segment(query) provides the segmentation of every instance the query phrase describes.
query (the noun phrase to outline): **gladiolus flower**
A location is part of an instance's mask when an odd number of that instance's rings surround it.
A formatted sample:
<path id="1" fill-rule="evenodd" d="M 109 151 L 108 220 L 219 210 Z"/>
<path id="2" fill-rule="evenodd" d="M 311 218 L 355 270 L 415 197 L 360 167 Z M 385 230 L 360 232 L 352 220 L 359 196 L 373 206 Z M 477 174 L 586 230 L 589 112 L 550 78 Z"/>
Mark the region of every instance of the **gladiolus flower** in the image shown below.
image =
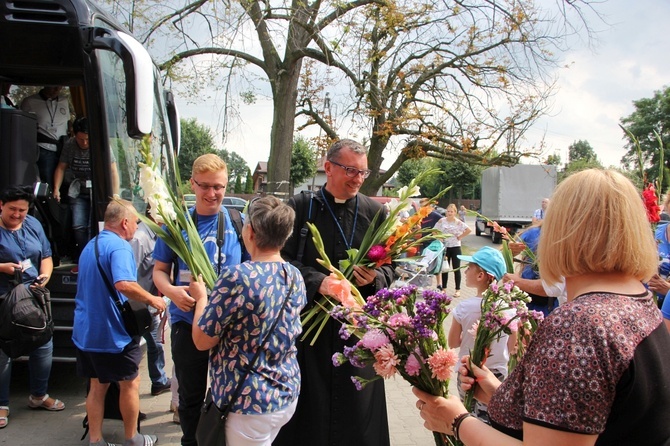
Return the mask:
<path id="1" fill-rule="evenodd" d="M 458 361 L 458 355 L 453 349 L 447 350 L 440 348 L 428 358 L 428 363 L 432 372 L 432 376 L 442 381 L 446 381 L 451 377 L 452 369 Z"/>
<path id="2" fill-rule="evenodd" d="M 391 378 L 397 371 L 396 367 L 400 362 L 391 345 L 387 344 L 378 350 L 374 355 L 376 361 L 373 365 L 375 372 L 380 376 L 384 378 Z"/>
<path id="3" fill-rule="evenodd" d="M 384 246 L 380 245 L 373 245 L 369 250 L 367 254 L 368 259 L 373 262 L 377 262 L 384 259 L 385 258 L 387 254 L 385 249 Z"/>

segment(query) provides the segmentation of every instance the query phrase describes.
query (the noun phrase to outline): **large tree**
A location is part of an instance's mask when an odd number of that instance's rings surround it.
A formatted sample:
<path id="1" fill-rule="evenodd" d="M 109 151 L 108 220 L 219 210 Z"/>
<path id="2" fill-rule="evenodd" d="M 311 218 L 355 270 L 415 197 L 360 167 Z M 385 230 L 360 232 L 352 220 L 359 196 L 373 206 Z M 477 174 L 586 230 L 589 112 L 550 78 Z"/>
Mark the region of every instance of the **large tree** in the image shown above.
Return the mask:
<path id="1" fill-rule="evenodd" d="M 648 178 L 653 179 L 658 177 L 660 160 L 659 153 L 659 143 L 656 135 L 660 136 L 664 149 L 664 162 L 665 168 L 670 168 L 670 152 L 668 148 L 670 144 L 670 86 L 655 92 L 653 97 L 640 99 L 633 102 L 635 110 L 631 115 L 621 118 L 620 123 L 626 129 L 639 141 L 640 150 L 643 166 Z M 628 134 L 624 132 L 624 137 L 626 141 L 627 152 L 621 161 L 626 168 L 638 170 L 638 152 L 635 144 Z"/>
<path id="2" fill-rule="evenodd" d="M 487 156 L 495 163 L 515 163 L 521 152 L 516 143 L 527 128 L 542 112 L 552 81 L 543 75 L 541 68 L 554 62 L 553 43 L 561 44 L 567 21 L 556 22 L 532 0 L 448 0 L 440 3 L 430 0 L 270 1 L 241 0 L 223 3 L 200 0 L 189 2 L 148 0 L 125 2 L 110 0 L 118 13 L 126 13 L 129 26 L 158 54 L 166 55 L 159 65 L 172 79 L 186 81 L 194 90 L 213 85 L 201 79 L 209 76 L 225 95 L 236 89 L 235 81 L 244 80 L 252 87 L 260 77 L 268 82 L 274 107 L 268 168 L 268 192 L 287 191 L 298 87 L 304 57 L 336 68 L 351 85 L 354 98 L 346 105 L 354 122 L 362 120 L 370 147 L 369 162 L 374 173 L 364 188 L 375 191 L 405 160 L 421 154 L 479 162 Z M 403 138 L 401 155 L 385 174 L 379 173 L 384 153 L 395 135 Z M 592 0 L 555 0 L 556 9 L 566 15 Z M 306 105 L 299 111 L 320 124 L 328 122 Z M 335 138 L 341 130 L 322 125 L 328 137 Z M 496 159 L 488 155 L 503 140 L 506 147 L 496 149 L 501 155 Z M 242 98 L 252 100 L 256 92 L 249 86 Z M 231 75 L 246 67 L 243 79 Z"/>
<path id="3" fill-rule="evenodd" d="M 530 0 L 419 2 L 408 0 L 369 6 L 350 18 L 343 33 L 330 41 L 320 61 L 338 69 L 352 86 L 350 95 L 341 99 L 341 106 L 352 122 L 357 123 L 369 146 L 369 167 L 374 171 L 362 189 L 369 193 L 379 188 L 408 159 L 427 156 L 471 163 L 514 164 L 523 156 L 535 152 L 520 143 L 525 132 L 545 111 L 554 80 L 546 70 L 557 63 L 556 46 L 563 43 L 565 35 L 554 28 L 555 20 L 570 20 L 562 13 L 583 2 L 556 2 L 557 10 Z M 300 99 L 302 107 L 299 112 L 321 127 L 331 139 L 341 136 L 328 107 L 323 103 L 324 73 L 316 68 L 306 71 Z M 394 163 L 384 173 L 379 167 L 394 145 L 397 149 Z M 332 84 L 341 84 L 335 73 Z"/>
<path id="4" fill-rule="evenodd" d="M 587 161 L 593 161 L 597 160 L 597 156 L 593 148 L 588 141 L 584 140 L 574 141 L 568 148 L 569 157 L 568 161 L 573 162 L 578 160 Z"/>
<path id="5" fill-rule="evenodd" d="M 296 185 L 300 185 L 308 179 L 314 177 L 317 171 L 317 165 L 316 152 L 310 141 L 302 137 L 297 137 L 294 143 L 292 153 L 292 159 L 290 173 L 291 189 L 291 193 L 293 193 L 293 189 Z"/>
<path id="6" fill-rule="evenodd" d="M 224 149 L 222 149 L 217 152 L 222 159 L 226 162 L 228 170 L 229 184 L 238 181 L 242 182 L 242 179 L 246 177 L 249 168 L 245 160 L 238 153 Z"/>

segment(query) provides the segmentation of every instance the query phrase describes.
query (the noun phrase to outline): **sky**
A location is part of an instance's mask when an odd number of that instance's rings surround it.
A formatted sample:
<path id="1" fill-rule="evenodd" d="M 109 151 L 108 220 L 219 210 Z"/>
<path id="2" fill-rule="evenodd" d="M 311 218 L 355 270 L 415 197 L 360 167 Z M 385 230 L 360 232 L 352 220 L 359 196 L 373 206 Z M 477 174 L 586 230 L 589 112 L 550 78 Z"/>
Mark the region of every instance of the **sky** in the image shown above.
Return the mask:
<path id="1" fill-rule="evenodd" d="M 544 140 L 543 157 L 553 154 L 559 154 L 563 162 L 567 161 L 569 145 L 578 140 L 588 140 L 604 166 L 618 166 L 625 152 L 623 134 L 618 125 L 620 119 L 634 112 L 633 101 L 654 96 L 654 92 L 670 84 L 670 33 L 666 33 L 667 21 L 670 16 L 670 0 L 606 0 L 594 6 L 603 19 L 591 18 L 590 22 L 595 32 L 595 38 L 590 42 L 585 38 L 571 44 L 571 50 L 560 55 L 562 63 L 555 73 L 557 77 L 557 91 L 551 102 L 550 113 L 538 120 L 526 135 L 528 147 L 539 146 L 540 141 Z M 253 105 L 239 105 L 239 116 L 227 134 L 224 147 L 241 155 L 253 171 L 258 161 L 268 161 L 272 110 L 271 99 L 259 98 Z M 222 141 L 221 101 L 214 92 L 213 97 L 193 104 L 189 99 L 176 96 L 182 118 L 196 118 L 199 122 L 208 126 L 218 141 Z M 387 155 L 384 168 L 392 163 L 393 157 Z"/>

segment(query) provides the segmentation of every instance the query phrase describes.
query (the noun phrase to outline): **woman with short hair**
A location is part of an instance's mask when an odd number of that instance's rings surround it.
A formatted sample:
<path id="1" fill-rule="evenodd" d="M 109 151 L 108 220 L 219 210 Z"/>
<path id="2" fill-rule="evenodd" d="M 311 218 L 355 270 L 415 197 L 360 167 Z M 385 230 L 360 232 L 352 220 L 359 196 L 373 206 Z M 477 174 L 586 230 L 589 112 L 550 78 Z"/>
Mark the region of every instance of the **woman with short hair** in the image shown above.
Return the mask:
<path id="1" fill-rule="evenodd" d="M 593 169 L 575 173 L 559 185 L 552 199 L 551 210 L 545 217 L 538 253 L 541 277 L 548 283 L 557 283 L 565 276 L 568 302 L 554 310 L 543 322 L 535 333 L 521 362 L 502 384 L 485 368 L 471 367 L 477 381 L 475 397 L 488 405 L 492 428 L 469 416 L 457 397 L 439 398 L 414 389 L 426 428 L 458 436 L 465 445 L 481 444 L 582 445 L 665 445 L 670 443 L 670 386 L 667 381 L 670 374 L 670 337 L 652 296 L 642 283 L 655 273 L 658 261 L 653 237 L 639 193 L 627 178 L 615 171 Z M 464 365 L 460 370 L 464 390 L 468 390 L 475 382 Z"/>
<path id="2" fill-rule="evenodd" d="M 232 408 L 226 423 L 226 439 L 228 445 L 270 445 L 282 426 L 289 421 L 295 411 L 300 387 L 300 374 L 295 343 L 301 331 L 300 312 L 306 303 L 305 285 L 299 270 L 281 258 L 280 250 L 292 232 L 295 215 L 294 210 L 275 197 L 267 196 L 250 201 L 242 234 L 246 248 L 252 260 L 223 270 L 208 301 L 204 283 L 193 281 L 190 286 L 190 294 L 196 301 L 193 332 L 193 340 L 199 350 L 210 350 L 210 376 L 213 401 L 219 409 L 232 403 Z M 269 333 L 269 338 L 251 371 L 245 378 L 247 364 L 251 362 L 259 346 Z M 236 401 L 229 401 L 242 378 L 245 382 Z M 278 324 L 271 333 L 271 327 L 279 316 Z"/>

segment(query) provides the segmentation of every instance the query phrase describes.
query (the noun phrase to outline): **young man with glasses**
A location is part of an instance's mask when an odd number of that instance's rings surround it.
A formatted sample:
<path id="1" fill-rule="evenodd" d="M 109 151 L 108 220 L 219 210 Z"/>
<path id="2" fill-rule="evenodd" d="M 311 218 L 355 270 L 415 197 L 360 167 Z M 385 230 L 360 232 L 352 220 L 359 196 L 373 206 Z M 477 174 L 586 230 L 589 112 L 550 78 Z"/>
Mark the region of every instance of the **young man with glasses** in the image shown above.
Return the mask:
<path id="1" fill-rule="evenodd" d="M 351 381 L 352 374 L 370 379 L 376 374 L 372 368 L 354 369 L 348 364 L 335 368 L 332 364 L 333 353 L 342 351 L 345 345 L 352 345 L 355 340 L 343 341 L 339 335 L 340 324 L 330 319 L 312 347 L 308 342 L 298 342 L 298 357 L 302 378 L 297 410 L 291 421 L 283 427 L 273 446 L 336 445 L 389 446 L 389 434 L 383 381 L 379 380 L 369 384 L 361 391 L 357 391 Z M 346 250 L 359 247 L 364 235 L 376 214 L 383 211 L 382 205 L 358 192 L 370 172 L 367 167 L 367 153 L 363 145 L 345 138 L 333 144 L 328 151 L 324 167 L 328 180 L 322 189 L 311 194 L 299 194 L 289 200 L 289 205 L 295 209 L 296 217 L 292 235 L 282 251 L 282 256 L 300 269 L 305 281 L 309 305 L 322 294 L 328 294 L 335 278 L 316 261 L 319 256 L 309 235 L 304 231 L 306 222 L 314 223 L 323 236 L 325 251 L 334 264 L 347 257 Z M 393 279 L 393 268 L 389 265 L 376 269 L 356 267 L 352 280 L 359 288 L 364 296 L 370 296 L 380 289 L 389 286 Z"/>
<path id="2" fill-rule="evenodd" d="M 182 446 L 197 445 L 195 434 L 200 415 L 200 410 L 206 394 L 208 362 L 208 352 L 198 350 L 194 345 L 191 332 L 193 321 L 195 301 L 188 293 L 191 274 L 186 264 L 159 238 L 154 249 L 154 282 L 159 290 L 172 301 L 169 308 L 171 321 L 171 344 L 179 395 L 179 406 L 178 411 L 183 435 L 181 441 Z M 213 267 L 217 274 L 225 266 L 238 265 L 242 260 L 242 249 L 228 211 L 222 204 L 228 182 L 228 173 L 226 163 L 215 154 L 206 154 L 196 159 L 193 164 L 191 185 L 196 197 L 195 206 L 190 211 Z M 222 216 L 225 220 L 222 244 L 218 246 L 219 236 L 219 220 Z"/>

